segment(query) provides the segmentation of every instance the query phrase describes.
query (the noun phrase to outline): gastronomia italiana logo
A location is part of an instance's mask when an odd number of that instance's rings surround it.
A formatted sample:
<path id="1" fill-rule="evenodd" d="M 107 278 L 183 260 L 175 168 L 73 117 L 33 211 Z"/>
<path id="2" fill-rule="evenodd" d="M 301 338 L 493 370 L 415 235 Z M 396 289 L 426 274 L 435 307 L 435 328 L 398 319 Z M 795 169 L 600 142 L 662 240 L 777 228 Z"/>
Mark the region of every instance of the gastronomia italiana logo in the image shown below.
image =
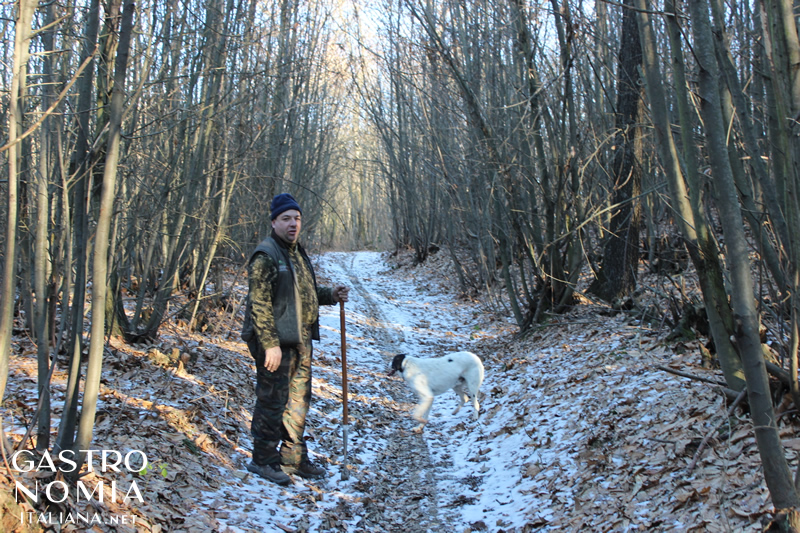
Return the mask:
<path id="1" fill-rule="evenodd" d="M 71 495 L 77 509 L 91 509 L 91 511 L 70 510 L 20 511 L 20 522 L 27 524 L 37 523 L 44 527 L 60 524 L 92 525 L 96 524 L 115 525 L 133 525 L 136 519 L 134 515 L 124 514 L 103 514 L 96 509 L 101 506 L 84 504 L 144 503 L 144 498 L 133 474 L 145 475 L 152 467 L 145 453 L 139 450 L 123 451 L 105 450 L 62 450 L 56 456 L 47 451 L 18 450 L 10 456 L 10 466 L 18 474 L 15 478 L 15 498 L 18 503 L 26 501 L 38 509 L 44 504 L 64 504 Z M 86 481 L 85 476 L 90 473 L 96 473 L 95 482 Z M 86 469 L 76 476 L 81 464 Z M 117 477 L 125 477 L 125 483 L 119 483 Z"/>

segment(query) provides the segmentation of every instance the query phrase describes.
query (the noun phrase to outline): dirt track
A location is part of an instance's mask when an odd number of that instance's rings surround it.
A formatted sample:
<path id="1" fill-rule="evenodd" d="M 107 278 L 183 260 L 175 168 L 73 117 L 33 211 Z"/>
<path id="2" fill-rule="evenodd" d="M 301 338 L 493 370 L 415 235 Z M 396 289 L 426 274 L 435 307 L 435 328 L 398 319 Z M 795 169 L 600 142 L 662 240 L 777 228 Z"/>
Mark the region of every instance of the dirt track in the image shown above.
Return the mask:
<path id="1" fill-rule="evenodd" d="M 416 400 L 401 379 L 384 377 L 394 354 L 405 351 L 408 346 L 425 342 L 424 333 L 418 328 L 392 321 L 390 317 L 398 312 L 397 299 L 411 296 L 394 292 L 389 281 L 378 273 L 370 278 L 360 279 L 356 273 L 361 271 L 355 263 L 361 255 L 338 255 L 326 265 L 329 275 L 336 276 L 336 282 L 345 281 L 351 288 L 351 302 L 347 304 L 348 324 L 348 356 L 351 396 L 353 400 L 352 415 L 355 421 L 349 444 L 356 461 L 365 461 L 352 469 L 369 496 L 365 504 L 365 511 L 360 526 L 372 531 L 396 531 L 417 532 L 449 530 L 447 516 L 440 514 L 440 502 L 437 478 L 446 473 L 437 470 L 429 450 L 429 439 L 437 439 L 435 432 L 419 435 L 412 432 L 413 423 L 408 410 Z M 375 394 L 374 386 L 376 379 L 380 384 L 384 397 Z M 404 302 L 401 313 L 413 313 Z M 363 454 L 364 449 L 377 449 L 375 454 Z M 360 398 L 372 398 L 367 403 Z M 343 273 L 347 280 L 340 278 Z"/>

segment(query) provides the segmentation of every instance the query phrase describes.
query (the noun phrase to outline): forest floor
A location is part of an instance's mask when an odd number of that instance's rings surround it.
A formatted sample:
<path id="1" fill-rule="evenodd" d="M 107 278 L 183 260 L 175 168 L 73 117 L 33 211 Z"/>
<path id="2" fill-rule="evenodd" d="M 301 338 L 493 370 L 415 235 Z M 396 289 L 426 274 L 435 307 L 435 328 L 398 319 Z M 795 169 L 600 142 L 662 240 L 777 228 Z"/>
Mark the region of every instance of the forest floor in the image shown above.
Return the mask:
<path id="1" fill-rule="evenodd" d="M 191 332 L 178 320 L 164 324 L 158 344 L 130 346 L 111 338 L 106 352 L 93 447 L 126 455 L 135 450 L 145 453 L 151 468 L 114 471 L 99 464 L 81 480 L 91 487 L 104 482 L 105 499 L 72 494 L 45 514 L 42 506 L 6 504 L 1 530 L 18 531 L 43 524 L 55 531 L 383 532 L 664 531 L 760 531 L 771 509 L 749 418 L 739 410 L 729 415 L 727 401 L 716 385 L 678 376 L 665 368 L 721 382 L 720 371 L 701 368 L 700 340 L 664 341 L 668 332 L 584 298 L 570 313 L 557 317 L 520 339 L 510 319 L 489 311 L 487 295 L 471 300 L 456 296 L 457 281 L 445 258 L 435 255 L 422 266 L 412 266 L 409 256 L 360 252 L 323 254 L 316 259 L 321 283 L 344 282 L 353 288 L 346 309 L 350 420 L 345 457 L 343 449 L 339 307 L 322 308 L 322 340 L 314 346 L 313 402 L 307 430 L 313 460 L 329 469 L 326 480 L 309 482 L 296 477 L 289 487 L 278 487 L 248 473 L 243 466 L 250 460 L 249 422 L 254 399 L 254 364 L 238 334 L 242 321 L 221 315 L 210 319 L 204 332 Z M 477 352 L 487 367 L 478 422 L 469 406 L 452 416 L 456 396 L 451 392 L 437 398 L 426 431 L 415 435 L 410 414 L 416 400 L 400 377 L 387 378 L 391 359 L 397 352 L 426 358 L 462 350 Z M 16 336 L 2 420 L 7 435 L 16 445 L 26 430 L 36 406 L 36 354 L 28 337 Z M 12 495 L 15 482 L 29 488 L 58 479 L 40 465 L 29 472 L 0 469 L 0 494 Z M 787 458 L 794 469 L 797 465 L 800 437 L 790 415 L 780 418 Z M 66 378 L 61 366 L 53 374 L 53 435 L 57 429 Z M 247 288 L 239 278 L 233 291 L 240 302 Z"/>

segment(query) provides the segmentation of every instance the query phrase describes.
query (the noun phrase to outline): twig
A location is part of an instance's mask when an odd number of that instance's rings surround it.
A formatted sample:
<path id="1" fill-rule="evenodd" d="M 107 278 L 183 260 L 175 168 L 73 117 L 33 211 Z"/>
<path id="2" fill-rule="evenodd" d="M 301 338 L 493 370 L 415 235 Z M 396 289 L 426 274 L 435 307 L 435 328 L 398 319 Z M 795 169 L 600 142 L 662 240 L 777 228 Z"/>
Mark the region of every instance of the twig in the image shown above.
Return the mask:
<path id="1" fill-rule="evenodd" d="M 688 468 L 688 473 L 692 472 L 700 458 L 702 453 L 711 437 L 718 432 L 719 428 L 725 423 L 729 423 L 729 419 L 733 412 L 746 395 L 747 389 L 743 388 L 739 393 L 736 399 L 728 409 L 726 418 L 720 421 L 704 438 L 696 451 L 692 461 Z"/>
<path id="2" fill-rule="evenodd" d="M 719 381 L 706 378 L 683 372 L 667 367 L 659 365 L 656 365 L 656 368 L 663 371 L 694 380 L 724 387 L 728 386 L 724 383 Z"/>

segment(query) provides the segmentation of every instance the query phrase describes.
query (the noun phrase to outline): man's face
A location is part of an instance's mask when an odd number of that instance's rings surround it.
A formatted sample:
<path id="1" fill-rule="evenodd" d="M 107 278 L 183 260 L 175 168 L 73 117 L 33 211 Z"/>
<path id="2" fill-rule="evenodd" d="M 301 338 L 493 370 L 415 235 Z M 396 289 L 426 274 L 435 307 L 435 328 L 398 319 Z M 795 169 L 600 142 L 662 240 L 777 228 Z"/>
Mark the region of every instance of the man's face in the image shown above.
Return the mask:
<path id="1" fill-rule="evenodd" d="M 272 221 L 272 227 L 279 238 L 289 243 L 296 243 L 298 239 L 301 227 L 301 213 L 296 210 L 287 210 L 281 214 Z"/>

